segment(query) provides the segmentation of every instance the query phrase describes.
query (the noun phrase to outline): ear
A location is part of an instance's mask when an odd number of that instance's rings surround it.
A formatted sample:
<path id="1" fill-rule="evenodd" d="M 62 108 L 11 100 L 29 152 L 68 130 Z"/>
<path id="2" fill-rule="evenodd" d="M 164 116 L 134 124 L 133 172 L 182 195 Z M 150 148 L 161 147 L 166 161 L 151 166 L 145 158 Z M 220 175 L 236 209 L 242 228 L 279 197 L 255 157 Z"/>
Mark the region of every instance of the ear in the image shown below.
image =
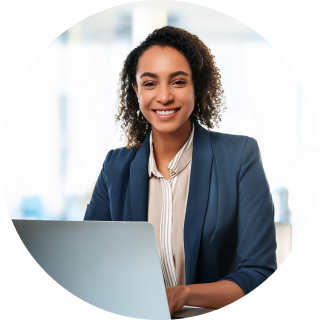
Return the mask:
<path id="1" fill-rule="evenodd" d="M 136 83 L 132 83 L 132 87 L 133 87 L 135 91 L 137 96 L 138 96 L 138 88 Z"/>

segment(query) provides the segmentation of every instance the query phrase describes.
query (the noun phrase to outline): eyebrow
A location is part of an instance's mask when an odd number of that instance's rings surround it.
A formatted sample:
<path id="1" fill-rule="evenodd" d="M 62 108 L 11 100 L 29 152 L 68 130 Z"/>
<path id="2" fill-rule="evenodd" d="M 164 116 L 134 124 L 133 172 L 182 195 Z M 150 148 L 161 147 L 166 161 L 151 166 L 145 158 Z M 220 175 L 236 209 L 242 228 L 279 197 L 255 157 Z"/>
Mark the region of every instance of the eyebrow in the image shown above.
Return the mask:
<path id="1" fill-rule="evenodd" d="M 158 79 L 159 78 L 157 74 L 149 72 L 145 72 L 139 77 L 141 78 L 145 76 L 146 76 Z M 171 74 L 170 73 L 170 78 L 180 75 L 184 75 L 189 77 L 189 76 L 186 72 L 182 71 L 177 71 L 175 72 Z"/>

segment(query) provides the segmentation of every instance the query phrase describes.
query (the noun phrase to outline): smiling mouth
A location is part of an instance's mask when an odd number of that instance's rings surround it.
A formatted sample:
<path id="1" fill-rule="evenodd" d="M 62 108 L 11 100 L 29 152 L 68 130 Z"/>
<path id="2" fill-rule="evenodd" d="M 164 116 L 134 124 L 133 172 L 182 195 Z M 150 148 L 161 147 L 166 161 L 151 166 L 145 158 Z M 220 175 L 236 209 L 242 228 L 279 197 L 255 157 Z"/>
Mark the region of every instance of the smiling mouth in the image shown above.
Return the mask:
<path id="1" fill-rule="evenodd" d="M 151 110 L 154 112 L 160 115 L 170 115 L 174 113 L 175 113 L 181 109 L 179 108 L 175 108 L 177 109 L 160 110 Z"/>

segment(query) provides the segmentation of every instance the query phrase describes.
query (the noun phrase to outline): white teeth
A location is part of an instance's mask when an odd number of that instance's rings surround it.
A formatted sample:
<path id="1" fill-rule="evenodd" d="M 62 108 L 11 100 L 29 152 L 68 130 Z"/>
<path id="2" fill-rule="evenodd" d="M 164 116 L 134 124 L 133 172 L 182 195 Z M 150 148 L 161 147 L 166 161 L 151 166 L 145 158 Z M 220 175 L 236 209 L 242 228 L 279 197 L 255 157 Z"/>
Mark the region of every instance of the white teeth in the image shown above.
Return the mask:
<path id="1" fill-rule="evenodd" d="M 176 110 L 164 111 L 162 111 L 156 110 L 156 113 L 162 115 L 169 115 L 174 113 L 175 111 L 176 113 Z"/>

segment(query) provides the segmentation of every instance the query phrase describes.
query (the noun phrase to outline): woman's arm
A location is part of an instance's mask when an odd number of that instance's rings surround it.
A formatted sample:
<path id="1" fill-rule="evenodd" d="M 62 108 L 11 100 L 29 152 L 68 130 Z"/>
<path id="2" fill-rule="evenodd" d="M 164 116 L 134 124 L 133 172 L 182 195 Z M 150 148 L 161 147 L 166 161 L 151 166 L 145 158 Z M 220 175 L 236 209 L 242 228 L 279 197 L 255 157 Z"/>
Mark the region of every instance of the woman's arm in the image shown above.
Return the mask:
<path id="1" fill-rule="evenodd" d="M 237 250 L 238 264 L 235 271 L 218 280 L 228 280 L 237 284 L 247 294 L 253 290 L 266 280 L 277 268 L 276 257 L 276 240 L 274 220 L 274 207 L 269 186 L 262 164 L 260 152 L 257 141 L 252 138 L 248 138 L 245 148 L 240 172 L 238 179 L 238 204 L 237 227 Z"/>
<path id="2" fill-rule="evenodd" d="M 187 288 L 187 298 L 186 305 L 202 307 L 215 309 L 223 307 L 239 299 L 245 295 L 242 289 L 236 284 L 227 280 L 223 280 L 218 282 L 203 284 L 195 284 L 186 286 Z"/>
<path id="3" fill-rule="evenodd" d="M 238 264 L 235 271 L 213 283 L 197 284 L 167 288 L 167 296 L 171 312 L 177 311 L 185 305 L 212 308 L 219 308 L 228 305 L 253 290 L 269 277 L 277 269 L 276 260 L 276 245 L 274 219 L 274 209 L 268 183 L 263 168 L 259 148 L 257 143 L 253 138 L 248 138 L 245 148 L 240 172 L 238 179 L 238 202 L 237 231 L 238 236 L 237 243 L 237 250 Z"/>
<path id="4" fill-rule="evenodd" d="M 92 196 L 90 203 L 87 207 L 84 218 L 84 220 L 109 221 L 112 220 L 110 210 L 110 202 L 106 179 L 105 168 L 112 154 L 113 150 L 110 150 L 107 155 L 96 183 Z"/>
<path id="5" fill-rule="evenodd" d="M 184 305 L 194 306 L 213 309 L 217 309 L 225 306 L 239 299 L 245 295 L 242 289 L 236 284 L 227 280 L 223 280 L 218 282 L 201 284 L 197 284 L 182 286 L 171 287 L 167 287 L 166 290 L 170 313 L 180 310 Z"/>

